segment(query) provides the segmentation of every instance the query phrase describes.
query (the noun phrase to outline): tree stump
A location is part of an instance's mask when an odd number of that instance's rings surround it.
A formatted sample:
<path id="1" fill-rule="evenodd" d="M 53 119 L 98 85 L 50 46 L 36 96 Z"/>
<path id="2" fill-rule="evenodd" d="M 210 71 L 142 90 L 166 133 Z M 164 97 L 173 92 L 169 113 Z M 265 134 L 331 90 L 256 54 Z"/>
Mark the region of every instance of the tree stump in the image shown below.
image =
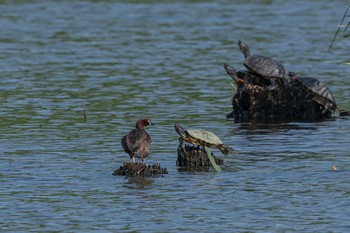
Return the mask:
<path id="1" fill-rule="evenodd" d="M 310 98 L 310 93 L 305 90 L 298 81 L 292 81 L 287 85 L 280 85 L 274 90 L 269 89 L 269 86 L 255 85 L 251 83 L 246 83 L 237 87 L 236 92 L 232 99 L 233 111 L 226 116 L 229 118 L 234 118 L 235 122 L 279 122 L 302 121 L 318 121 L 332 118 L 333 111 L 317 103 Z"/>
<path id="2" fill-rule="evenodd" d="M 123 166 L 121 166 L 113 172 L 113 175 L 129 176 L 136 177 L 148 177 L 163 176 L 163 174 L 168 174 L 168 172 L 166 168 L 161 167 L 159 163 L 151 165 L 146 165 L 142 163 L 138 163 L 124 162 Z"/>
<path id="3" fill-rule="evenodd" d="M 211 167 L 212 168 L 213 168 L 211 163 L 204 149 L 198 146 L 191 146 L 186 144 L 184 145 L 179 144 L 177 151 L 178 155 L 177 159 L 176 164 L 182 171 L 209 171 Z M 217 165 L 223 165 L 223 159 L 219 158 L 217 158 L 213 155 L 214 158 Z"/>

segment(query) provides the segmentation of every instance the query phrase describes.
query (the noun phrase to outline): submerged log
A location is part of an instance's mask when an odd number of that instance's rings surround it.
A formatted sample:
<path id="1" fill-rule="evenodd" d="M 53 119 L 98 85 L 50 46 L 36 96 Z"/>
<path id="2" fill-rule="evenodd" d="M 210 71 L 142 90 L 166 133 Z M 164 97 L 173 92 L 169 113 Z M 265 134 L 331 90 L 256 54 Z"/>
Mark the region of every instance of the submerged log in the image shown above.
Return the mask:
<path id="1" fill-rule="evenodd" d="M 213 167 L 208 157 L 208 156 L 203 148 L 198 146 L 190 146 L 186 144 L 184 145 L 179 144 L 177 151 L 178 153 L 176 164 L 182 171 L 208 171 Z M 213 155 L 214 158 L 217 165 L 223 165 L 223 159 L 219 158 L 217 158 Z"/>
<path id="2" fill-rule="evenodd" d="M 161 167 L 159 163 L 151 165 L 147 165 L 142 163 L 138 163 L 124 162 L 123 166 L 121 166 L 113 172 L 113 175 L 129 176 L 138 177 L 150 177 L 161 176 L 164 174 L 168 174 L 168 172 L 166 168 Z"/>
<path id="3" fill-rule="evenodd" d="M 292 81 L 287 85 L 279 85 L 278 88 L 271 90 L 269 86 L 255 85 L 251 83 L 246 83 L 243 85 L 238 86 L 235 94 L 232 99 L 233 111 L 226 116 L 229 118 L 234 118 L 235 122 L 278 122 L 301 121 L 315 121 L 331 119 L 333 111 L 315 102 L 308 96 L 309 94 L 305 89 L 300 86 L 300 82 Z"/>
<path id="4" fill-rule="evenodd" d="M 339 110 L 339 116 L 350 116 L 350 110 L 340 109 Z"/>

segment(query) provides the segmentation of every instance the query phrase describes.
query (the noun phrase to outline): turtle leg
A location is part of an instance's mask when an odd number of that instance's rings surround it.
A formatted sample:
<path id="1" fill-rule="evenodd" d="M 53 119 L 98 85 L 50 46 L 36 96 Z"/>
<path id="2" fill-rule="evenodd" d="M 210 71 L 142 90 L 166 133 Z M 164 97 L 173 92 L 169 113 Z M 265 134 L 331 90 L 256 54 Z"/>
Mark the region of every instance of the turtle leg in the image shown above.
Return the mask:
<path id="1" fill-rule="evenodd" d="M 179 137 L 179 143 L 181 147 L 183 145 L 183 141 L 184 141 L 182 137 Z"/>
<path id="2" fill-rule="evenodd" d="M 275 90 L 279 87 L 278 86 L 275 79 L 271 79 L 270 81 L 270 85 L 266 88 L 268 88 L 268 90 L 273 91 L 271 90 Z"/>

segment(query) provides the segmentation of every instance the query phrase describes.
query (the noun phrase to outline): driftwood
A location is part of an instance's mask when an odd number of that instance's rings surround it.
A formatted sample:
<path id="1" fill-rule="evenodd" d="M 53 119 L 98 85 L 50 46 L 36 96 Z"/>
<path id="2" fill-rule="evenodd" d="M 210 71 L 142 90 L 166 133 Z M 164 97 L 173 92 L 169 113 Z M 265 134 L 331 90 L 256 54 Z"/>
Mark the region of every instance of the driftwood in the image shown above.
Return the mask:
<path id="1" fill-rule="evenodd" d="M 124 162 L 123 166 L 121 166 L 113 172 L 113 175 L 129 176 L 138 177 L 150 177 L 161 176 L 164 174 L 168 174 L 168 172 L 166 168 L 161 167 L 159 163 L 151 165 L 146 165 L 142 163 L 138 163 Z"/>
<path id="2" fill-rule="evenodd" d="M 182 171 L 209 171 L 212 166 L 212 165 L 208 157 L 208 156 L 203 148 L 198 146 L 190 146 L 186 144 L 183 145 L 179 144 L 177 151 L 178 155 L 177 159 L 176 164 Z M 219 158 L 217 158 L 213 155 L 214 158 L 217 165 L 223 165 L 223 159 Z"/>
<path id="3" fill-rule="evenodd" d="M 237 122 L 277 122 L 300 121 L 317 121 L 331 119 L 333 111 L 317 103 L 311 99 L 310 94 L 301 86 L 300 82 L 292 81 L 287 85 L 279 85 L 278 89 L 271 90 L 269 86 L 255 85 L 251 83 L 247 83 L 238 86 L 235 94 L 232 99 L 233 111 L 226 116 L 229 118 L 233 118 Z"/>

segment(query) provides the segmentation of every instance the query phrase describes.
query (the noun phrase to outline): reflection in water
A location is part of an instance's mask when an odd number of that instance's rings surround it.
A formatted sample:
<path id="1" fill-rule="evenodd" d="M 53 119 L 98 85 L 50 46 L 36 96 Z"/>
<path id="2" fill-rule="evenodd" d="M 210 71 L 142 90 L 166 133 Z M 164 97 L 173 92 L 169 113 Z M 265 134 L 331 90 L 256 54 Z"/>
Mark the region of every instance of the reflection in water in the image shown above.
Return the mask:
<path id="1" fill-rule="evenodd" d="M 253 133 L 261 133 L 265 134 L 278 132 L 279 131 L 298 130 L 313 130 L 317 129 L 317 125 L 314 124 L 316 123 L 295 123 L 290 123 L 270 124 L 251 124 L 247 123 L 241 124 L 240 125 L 239 129 L 245 131 Z"/>
<path id="2" fill-rule="evenodd" d="M 147 178 L 133 177 L 126 177 L 124 178 L 128 180 L 127 181 L 123 186 L 129 189 L 137 189 L 144 190 L 152 187 L 152 185 L 154 182 L 155 181 L 151 178 Z"/>

